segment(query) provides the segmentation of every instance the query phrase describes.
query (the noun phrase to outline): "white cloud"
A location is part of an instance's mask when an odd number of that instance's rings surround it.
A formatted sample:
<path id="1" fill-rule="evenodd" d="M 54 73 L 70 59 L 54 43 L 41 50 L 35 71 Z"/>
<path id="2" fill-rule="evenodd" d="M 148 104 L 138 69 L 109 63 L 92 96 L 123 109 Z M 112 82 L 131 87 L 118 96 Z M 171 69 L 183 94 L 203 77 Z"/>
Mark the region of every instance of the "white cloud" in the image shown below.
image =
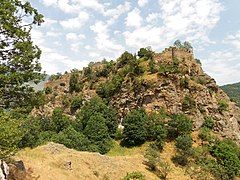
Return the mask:
<path id="1" fill-rule="evenodd" d="M 98 21 L 95 25 L 91 26 L 90 27 L 91 30 L 96 33 L 96 37 L 95 37 L 97 49 L 101 51 L 101 54 L 106 53 L 113 53 L 111 54 L 115 57 L 119 55 L 119 53 L 122 53 L 123 49 L 124 49 L 122 45 L 117 43 L 113 38 L 110 38 L 109 33 L 108 25 L 105 23 L 101 21 Z"/>
<path id="2" fill-rule="evenodd" d="M 44 38 L 44 34 L 40 31 L 35 29 L 32 29 L 31 32 L 31 36 L 34 43 L 40 46 L 45 42 Z"/>
<path id="3" fill-rule="evenodd" d="M 125 13 L 129 11 L 131 7 L 130 3 L 128 2 L 123 3 L 125 4 L 121 4 L 117 6 L 118 7 L 111 9 L 107 9 L 104 13 L 103 12 L 104 16 L 110 17 L 110 21 L 109 19 L 108 24 L 111 24 L 115 22 L 115 20 L 119 18 L 119 16 L 120 16 Z"/>
<path id="4" fill-rule="evenodd" d="M 129 22 L 125 24 L 128 26 L 134 23 L 135 29 L 126 31 L 123 33 L 125 37 L 125 41 L 128 46 L 135 48 L 141 46 L 146 46 L 150 45 L 158 49 L 170 44 L 173 40 L 180 39 L 185 39 L 190 41 L 197 47 L 201 46 L 202 47 L 206 46 L 211 43 L 215 43 L 208 38 L 208 36 L 211 30 L 215 27 L 218 22 L 220 18 L 220 12 L 224 9 L 219 1 L 220 0 L 170 0 L 159 0 L 159 5 L 161 10 L 161 14 L 158 19 L 162 21 L 161 25 L 155 26 L 150 25 L 140 26 L 139 19 L 136 15 L 135 18 L 129 18 Z M 149 22 L 156 18 L 157 14 L 150 14 L 146 20 Z M 134 14 L 138 14 L 136 9 Z"/>
<path id="5" fill-rule="evenodd" d="M 68 29 L 79 29 L 87 22 L 89 18 L 89 14 L 83 11 L 81 11 L 78 15 L 77 17 L 68 19 L 69 20 L 60 21 L 60 24 L 63 28 Z"/>
<path id="6" fill-rule="evenodd" d="M 154 22 L 159 18 L 160 18 L 160 13 L 152 13 L 148 14 L 148 16 L 146 17 L 146 21 L 149 23 L 153 23 Z"/>
<path id="7" fill-rule="evenodd" d="M 44 23 L 40 26 L 45 27 L 49 27 L 55 24 L 57 24 L 57 20 L 56 20 L 49 18 L 45 17 L 44 19 Z"/>
<path id="8" fill-rule="evenodd" d="M 140 10 L 136 8 L 135 9 L 128 13 L 128 14 L 126 18 L 126 26 L 132 27 L 136 27 L 137 28 L 141 26 L 142 18 L 140 14 Z"/>
<path id="9" fill-rule="evenodd" d="M 47 36 L 52 37 L 58 37 L 62 35 L 62 34 L 63 33 L 54 31 L 50 31 L 46 33 Z"/>
<path id="10" fill-rule="evenodd" d="M 66 36 L 66 40 L 69 41 L 78 41 L 86 38 L 84 34 L 80 34 L 78 35 L 75 33 L 67 33 Z"/>
<path id="11" fill-rule="evenodd" d="M 215 78 L 218 84 L 221 85 L 229 83 L 232 83 L 239 82 L 240 77 L 239 68 L 240 70 L 240 65 L 239 61 L 240 57 L 240 50 L 225 49 L 227 50 L 213 52 L 211 53 L 210 54 L 208 58 L 202 60 L 203 67 L 208 73 L 210 75 Z"/>
<path id="12" fill-rule="evenodd" d="M 138 0 L 138 4 L 140 7 L 144 7 L 148 2 L 148 0 Z"/>
<path id="13" fill-rule="evenodd" d="M 237 32 L 237 33 L 230 35 L 229 35 L 222 41 L 225 43 L 230 44 L 239 49 L 240 49 L 240 31 Z"/>
<path id="14" fill-rule="evenodd" d="M 46 6 L 50 6 L 55 5 L 57 4 L 57 0 L 43 0 L 43 4 Z"/>

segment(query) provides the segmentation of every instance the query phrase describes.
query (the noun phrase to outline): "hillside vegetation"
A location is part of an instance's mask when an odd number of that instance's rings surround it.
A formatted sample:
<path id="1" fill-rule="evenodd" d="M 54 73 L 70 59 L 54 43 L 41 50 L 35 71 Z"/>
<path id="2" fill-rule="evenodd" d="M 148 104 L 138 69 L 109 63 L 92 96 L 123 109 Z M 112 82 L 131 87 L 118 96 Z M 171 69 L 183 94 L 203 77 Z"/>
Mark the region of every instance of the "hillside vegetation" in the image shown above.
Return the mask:
<path id="1" fill-rule="evenodd" d="M 232 101 L 236 102 L 236 103 L 240 108 L 240 83 L 236 83 L 234 84 L 230 84 L 222 86 L 221 87 L 228 95 L 231 99 Z"/>

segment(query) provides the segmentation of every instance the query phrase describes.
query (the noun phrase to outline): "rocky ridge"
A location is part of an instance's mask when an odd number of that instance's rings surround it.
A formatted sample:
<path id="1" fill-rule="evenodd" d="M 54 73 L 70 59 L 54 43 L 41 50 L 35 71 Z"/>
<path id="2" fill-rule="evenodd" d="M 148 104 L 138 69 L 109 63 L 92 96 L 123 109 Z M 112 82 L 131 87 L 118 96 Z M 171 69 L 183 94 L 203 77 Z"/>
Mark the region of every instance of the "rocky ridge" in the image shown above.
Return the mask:
<path id="1" fill-rule="evenodd" d="M 183 113 L 190 117 L 193 121 L 195 130 L 199 129 L 202 125 L 206 117 L 211 117 L 214 121 L 214 131 L 222 137 L 231 138 L 240 144 L 240 110 L 217 85 L 214 79 L 209 76 L 202 70 L 201 65 L 194 57 L 193 53 L 184 49 L 180 49 L 175 47 L 170 47 L 159 53 L 155 53 L 153 59 L 156 68 L 165 67 L 171 67 L 170 69 L 153 73 L 149 72 L 148 60 L 140 61 L 139 65 L 145 72 L 137 77 L 128 72 L 124 77 L 119 91 L 112 96 L 109 100 L 109 105 L 114 107 L 118 111 L 119 119 L 120 124 L 122 119 L 130 110 L 140 107 L 144 107 L 148 112 L 163 110 L 170 114 L 176 114 Z M 104 68 L 104 62 L 100 63 L 92 63 L 89 67 L 77 72 L 80 74 L 79 81 L 83 86 L 82 91 L 70 93 L 69 88 L 70 73 L 63 75 L 57 80 L 46 82 L 45 87 L 53 88 L 53 93 L 47 95 L 48 102 L 42 107 L 33 110 L 32 115 L 46 114 L 50 115 L 55 107 L 63 107 L 66 113 L 74 119 L 74 114 L 71 113 L 69 106 L 64 105 L 62 101 L 64 97 L 70 99 L 81 94 L 84 97 L 85 101 L 96 95 L 97 89 L 101 83 L 110 81 L 114 74 L 123 71 L 123 68 L 118 68 L 118 61 L 113 63 L 113 67 L 107 77 L 97 76 L 95 74 Z M 88 71 L 90 67 L 94 76 L 89 79 L 86 75 L 86 71 Z"/>

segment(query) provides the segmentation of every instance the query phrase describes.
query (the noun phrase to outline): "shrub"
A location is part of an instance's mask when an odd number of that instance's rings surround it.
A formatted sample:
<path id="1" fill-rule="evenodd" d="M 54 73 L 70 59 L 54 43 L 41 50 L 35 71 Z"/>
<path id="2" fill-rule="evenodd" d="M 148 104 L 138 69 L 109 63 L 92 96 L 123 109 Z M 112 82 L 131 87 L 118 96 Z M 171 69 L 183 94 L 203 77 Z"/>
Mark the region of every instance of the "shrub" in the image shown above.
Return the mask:
<path id="1" fill-rule="evenodd" d="M 84 133 L 91 143 L 97 146 L 98 150 L 101 154 L 103 154 L 107 153 L 110 149 L 111 143 L 111 139 L 108 131 L 108 127 L 106 126 L 104 117 L 101 114 L 97 113 L 90 117 L 89 121 L 88 121 L 85 130 L 84 128 Z"/>
<path id="2" fill-rule="evenodd" d="M 151 73 L 152 74 L 157 72 L 156 64 L 154 60 L 152 58 L 149 60 L 148 67 L 149 65 L 149 70 Z"/>
<path id="3" fill-rule="evenodd" d="M 70 108 L 72 113 L 76 112 L 79 108 L 81 108 L 83 101 L 83 97 L 81 96 L 77 96 L 73 98 L 71 102 L 71 107 Z"/>
<path id="4" fill-rule="evenodd" d="M 214 124 L 213 118 L 211 117 L 205 117 L 204 120 L 203 127 L 205 127 L 211 129 L 213 128 Z"/>
<path id="5" fill-rule="evenodd" d="M 117 119 L 117 115 L 115 110 L 105 104 L 101 98 L 97 97 L 93 97 L 90 101 L 85 103 L 77 114 L 76 117 L 77 127 L 78 125 L 79 130 L 83 130 L 86 126 L 88 121 L 91 117 L 93 115 L 97 113 L 99 113 L 103 116 L 105 120 L 105 124 L 107 125 L 109 133 L 111 137 L 114 137 L 118 124 Z"/>
<path id="6" fill-rule="evenodd" d="M 193 142 L 192 143 L 192 139 L 190 135 L 183 135 L 179 136 L 176 140 L 176 146 L 178 149 L 186 152 L 190 150 L 192 146 Z"/>
<path id="7" fill-rule="evenodd" d="M 0 153 L 0 159 L 4 159 L 7 158 L 12 155 L 17 150 L 20 140 L 22 139 L 23 133 L 20 127 L 21 123 L 21 121 L 19 118 L 18 120 L 14 119 L 7 113 L 0 112 Z"/>
<path id="8" fill-rule="evenodd" d="M 174 114 L 176 115 L 172 115 L 172 118 L 170 122 L 169 120 L 168 127 L 169 125 L 168 130 L 168 136 L 170 139 L 174 139 L 178 137 L 179 135 L 188 134 L 191 132 L 192 128 L 192 123 L 185 115 L 181 114 L 178 115 Z"/>
<path id="9" fill-rule="evenodd" d="M 170 170 L 170 169 L 169 165 L 165 162 L 161 160 L 160 155 L 157 148 L 152 145 L 151 144 L 148 148 L 144 157 L 146 158 L 146 161 L 144 163 L 148 166 L 149 170 L 153 171 L 158 177 L 162 179 L 166 179 L 167 176 Z"/>
<path id="10" fill-rule="evenodd" d="M 63 110 L 60 108 L 55 108 L 53 112 L 52 119 L 51 117 L 52 121 L 54 130 L 58 133 L 59 132 L 63 130 L 69 126 L 70 124 L 70 122 L 67 116 L 63 114 Z"/>
<path id="11" fill-rule="evenodd" d="M 96 92 L 100 97 L 108 99 L 110 98 L 120 90 L 123 80 L 123 78 L 121 76 L 117 75 L 115 75 L 111 80 L 101 84 L 97 87 Z"/>
<path id="12" fill-rule="evenodd" d="M 184 99 L 182 105 L 183 112 L 184 111 L 190 110 L 195 108 L 195 102 L 192 98 L 187 95 L 184 97 Z"/>
<path id="13" fill-rule="evenodd" d="M 123 123 L 124 127 L 123 134 L 123 144 L 131 146 L 139 145 L 145 142 L 147 138 L 147 131 L 145 127 L 145 123 L 147 122 L 147 115 L 145 111 L 146 110 L 140 109 L 130 111 L 124 119 Z"/>
<path id="14" fill-rule="evenodd" d="M 120 68 L 124 66 L 129 63 L 129 62 L 133 60 L 133 58 L 134 58 L 132 54 L 126 51 L 118 58 L 117 63 L 117 68 Z"/>
<path id="15" fill-rule="evenodd" d="M 227 102 L 225 100 L 221 100 L 220 102 L 219 100 L 218 107 L 219 112 L 227 111 L 229 106 Z"/>
<path id="16" fill-rule="evenodd" d="M 83 133 L 79 132 L 78 132 L 71 126 L 69 126 L 69 127 L 58 133 L 57 135 L 53 136 L 53 140 L 54 142 L 63 144 L 67 147 L 69 148 L 73 148 L 77 150 L 84 151 L 88 150 L 88 149 L 90 142 L 85 136 Z"/>
<path id="17" fill-rule="evenodd" d="M 51 87 L 46 87 L 44 91 L 45 91 L 45 94 L 51 94 L 53 91 Z"/>
<path id="18" fill-rule="evenodd" d="M 76 92 L 80 92 L 82 90 L 83 86 L 79 81 L 79 73 L 77 72 L 72 72 L 71 77 L 70 75 L 69 88 L 69 92 L 71 93 L 75 91 Z"/>
<path id="19" fill-rule="evenodd" d="M 71 102 L 70 98 L 66 95 L 65 94 L 62 98 L 62 103 L 65 108 L 69 107 L 71 103 Z"/>
<path id="20" fill-rule="evenodd" d="M 188 163 L 188 156 L 184 154 L 179 154 L 175 155 L 173 158 L 172 156 L 172 161 L 176 164 L 183 166 L 186 166 Z"/>
<path id="21" fill-rule="evenodd" d="M 128 174 L 122 179 L 125 180 L 145 180 L 145 176 L 140 172 L 134 172 L 130 173 L 126 173 Z"/>
<path id="22" fill-rule="evenodd" d="M 202 127 L 204 128 L 201 128 L 199 136 L 199 138 L 203 140 L 204 141 L 211 141 L 212 138 L 210 133 L 210 129 L 206 127 Z"/>
<path id="23" fill-rule="evenodd" d="M 223 165 L 226 170 L 227 176 L 228 174 L 229 179 L 233 179 L 235 176 L 239 176 L 240 174 L 240 149 L 233 141 L 227 140 L 222 140 L 224 141 L 216 142 L 211 151 L 211 153 L 217 160 L 218 164 Z"/>
<path id="24" fill-rule="evenodd" d="M 138 54 L 139 59 L 140 58 L 151 59 L 152 58 L 154 53 L 151 49 L 152 48 L 149 47 L 145 48 L 140 48 L 140 49 L 137 54 Z"/>

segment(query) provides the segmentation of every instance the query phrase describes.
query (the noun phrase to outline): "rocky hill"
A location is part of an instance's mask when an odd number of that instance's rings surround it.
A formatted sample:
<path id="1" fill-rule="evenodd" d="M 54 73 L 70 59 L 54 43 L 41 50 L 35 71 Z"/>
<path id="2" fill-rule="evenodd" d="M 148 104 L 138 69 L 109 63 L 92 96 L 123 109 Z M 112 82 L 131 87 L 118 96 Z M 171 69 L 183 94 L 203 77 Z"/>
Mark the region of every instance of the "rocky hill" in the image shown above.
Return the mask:
<path id="1" fill-rule="evenodd" d="M 236 103 L 240 108 L 240 83 L 233 83 L 235 84 L 230 84 L 222 86 L 221 87 L 228 95 L 235 103 L 236 101 Z"/>
<path id="2" fill-rule="evenodd" d="M 69 116 L 74 119 L 78 108 L 73 108 L 71 104 L 74 98 L 79 97 L 83 99 L 83 104 L 92 97 L 98 95 L 107 101 L 109 105 L 115 108 L 118 112 L 119 125 L 121 124 L 124 116 L 130 111 L 139 107 L 145 108 L 147 112 L 164 110 L 169 114 L 186 114 L 193 122 L 195 131 L 202 126 L 206 118 L 211 117 L 214 121 L 214 132 L 222 137 L 226 137 L 240 143 L 240 110 L 229 98 L 225 92 L 217 86 L 215 80 L 206 74 L 202 69 L 199 60 L 195 59 L 192 52 L 183 48 L 169 47 L 160 53 L 146 52 L 138 58 L 126 52 L 115 61 L 104 61 L 96 63 L 90 63 L 89 66 L 81 70 L 74 70 L 70 73 L 66 73 L 55 80 L 49 81 L 45 84 L 45 90 L 47 93 L 47 103 L 42 107 L 33 110 L 32 115 L 51 115 L 55 107 L 62 107 Z"/>

